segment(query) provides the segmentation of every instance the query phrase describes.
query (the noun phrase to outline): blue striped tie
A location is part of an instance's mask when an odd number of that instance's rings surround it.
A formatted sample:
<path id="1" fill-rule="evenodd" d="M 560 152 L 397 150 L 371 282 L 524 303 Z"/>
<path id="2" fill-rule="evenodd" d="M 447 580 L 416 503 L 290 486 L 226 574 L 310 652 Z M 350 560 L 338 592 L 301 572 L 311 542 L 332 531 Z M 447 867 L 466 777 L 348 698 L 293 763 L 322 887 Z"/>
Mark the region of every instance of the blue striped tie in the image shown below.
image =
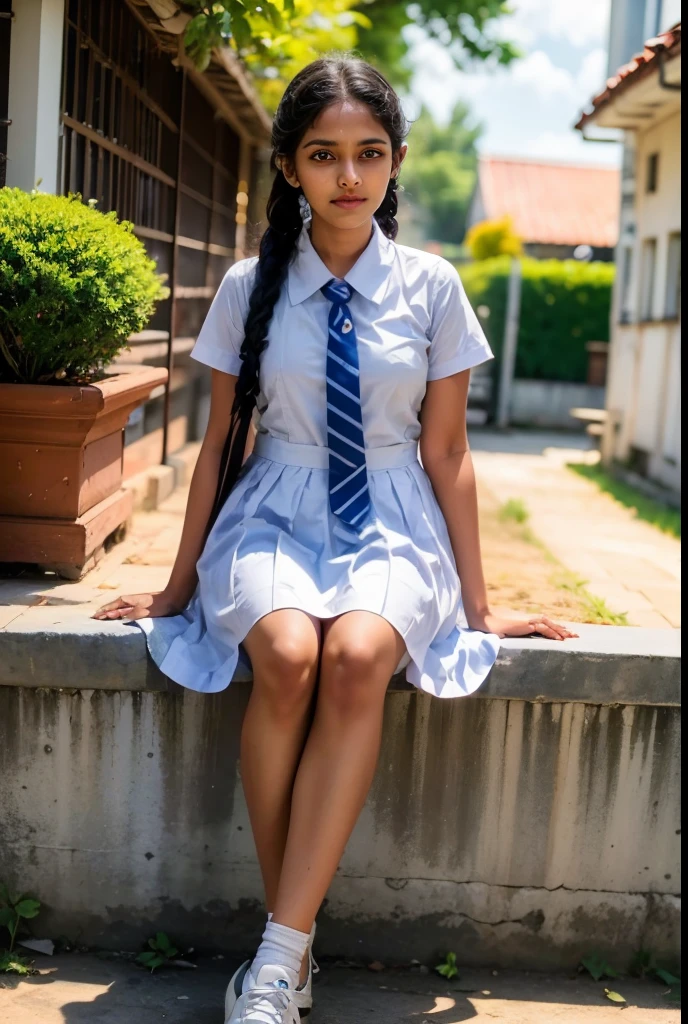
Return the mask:
<path id="1" fill-rule="evenodd" d="M 329 455 L 329 484 L 330 506 L 333 513 L 351 526 L 360 526 L 370 505 L 366 465 L 359 382 L 359 365 L 356 334 L 348 305 L 352 292 L 351 286 L 346 282 L 333 279 L 320 290 L 332 304 L 328 321 L 328 343 L 326 371 L 327 422 Z"/>

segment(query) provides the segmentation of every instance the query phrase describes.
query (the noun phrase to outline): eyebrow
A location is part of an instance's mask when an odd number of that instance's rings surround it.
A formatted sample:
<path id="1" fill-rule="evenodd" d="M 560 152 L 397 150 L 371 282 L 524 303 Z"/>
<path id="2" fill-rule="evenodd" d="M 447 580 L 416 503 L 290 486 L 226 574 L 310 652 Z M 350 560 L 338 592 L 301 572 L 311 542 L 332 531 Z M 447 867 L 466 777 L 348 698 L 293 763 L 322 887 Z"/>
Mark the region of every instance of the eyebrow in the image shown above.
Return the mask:
<path id="1" fill-rule="evenodd" d="M 315 145 L 322 146 L 335 147 L 339 144 L 334 140 L 320 139 L 314 139 L 304 144 L 304 148 Z M 359 141 L 358 145 L 363 145 L 380 144 L 385 145 L 387 144 L 387 140 L 379 138 L 370 138 Z"/>

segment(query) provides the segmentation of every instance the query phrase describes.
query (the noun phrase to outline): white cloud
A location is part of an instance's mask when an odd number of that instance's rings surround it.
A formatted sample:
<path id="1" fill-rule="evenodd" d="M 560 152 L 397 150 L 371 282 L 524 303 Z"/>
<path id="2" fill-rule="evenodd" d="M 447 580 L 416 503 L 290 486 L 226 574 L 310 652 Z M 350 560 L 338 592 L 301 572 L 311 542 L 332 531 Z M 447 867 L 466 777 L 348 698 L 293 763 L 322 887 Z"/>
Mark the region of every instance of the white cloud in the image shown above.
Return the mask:
<path id="1" fill-rule="evenodd" d="M 588 100 L 602 89 L 606 79 L 607 53 L 605 49 L 600 47 L 589 52 L 585 55 L 576 77 L 576 85 L 577 99 L 581 105 L 586 105 Z"/>
<path id="2" fill-rule="evenodd" d="M 446 123 L 457 100 L 467 102 L 476 120 L 486 128 L 479 145 L 484 152 L 598 163 L 618 163 L 618 147 L 586 143 L 572 127 L 583 108 L 587 107 L 591 97 L 603 87 L 606 69 L 606 32 L 610 0 L 513 0 L 516 14 L 500 23 L 505 38 L 515 38 L 510 29 L 514 26 L 530 41 L 525 56 L 504 69 L 479 65 L 467 72 L 457 71 L 445 47 L 414 27 L 407 29 L 415 71 L 408 111 L 413 117 L 423 102 L 439 122 Z"/>
<path id="3" fill-rule="evenodd" d="M 557 39 L 567 39 L 575 48 L 606 41 L 610 9 L 610 0 L 514 0 L 512 7 L 514 13 L 503 21 L 504 35 L 526 47 L 533 44 L 536 38 L 547 36 Z"/>
<path id="4" fill-rule="evenodd" d="M 514 83 L 531 88 L 542 97 L 548 97 L 560 101 L 561 96 L 570 97 L 576 91 L 576 84 L 570 72 L 566 69 L 555 66 L 548 55 L 542 50 L 536 50 L 522 60 L 516 62 L 509 77 Z"/>
<path id="5" fill-rule="evenodd" d="M 518 155 L 533 158 L 541 158 L 545 160 L 578 163 L 605 164 L 618 167 L 620 159 L 619 148 L 616 144 L 594 144 L 584 141 L 578 132 L 571 131 L 545 131 L 532 138 L 524 141 L 518 151 Z M 512 155 L 500 151 L 499 155 Z"/>

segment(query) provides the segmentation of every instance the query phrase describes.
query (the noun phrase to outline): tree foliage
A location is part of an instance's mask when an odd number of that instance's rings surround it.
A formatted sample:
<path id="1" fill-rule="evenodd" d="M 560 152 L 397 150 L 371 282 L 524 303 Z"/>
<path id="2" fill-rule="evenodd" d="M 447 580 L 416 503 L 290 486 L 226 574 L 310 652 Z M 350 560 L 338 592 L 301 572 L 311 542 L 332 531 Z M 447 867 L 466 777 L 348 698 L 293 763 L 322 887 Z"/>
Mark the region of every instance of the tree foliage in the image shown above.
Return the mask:
<path id="1" fill-rule="evenodd" d="M 506 0 L 420 0 L 409 5 L 394 0 L 187 0 L 182 5 L 192 16 L 184 33 L 187 51 L 201 71 L 208 66 L 214 47 L 231 46 L 254 73 L 261 97 L 269 109 L 274 109 L 287 82 L 305 65 L 323 53 L 354 48 L 378 67 L 398 86 L 409 84 L 412 70 L 409 60 L 409 42 L 404 29 L 415 24 L 446 46 L 458 68 L 476 60 L 507 64 L 518 54 L 512 44 L 498 38 L 494 31 L 497 20 L 510 12 Z"/>
<path id="2" fill-rule="evenodd" d="M 510 215 L 498 219 L 482 221 L 473 225 L 469 230 L 466 236 L 466 244 L 473 259 L 479 261 L 493 258 L 501 255 L 518 256 L 522 253 L 522 241 L 516 233 Z"/>
<path id="3" fill-rule="evenodd" d="M 475 183 L 477 162 L 476 143 L 482 131 L 480 126 L 471 125 L 468 107 L 461 103 L 456 105 L 447 126 L 437 125 L 427 110 L 422 110 L 414 124 L 409 143 L 409 151 L 403 166 L 401 177 L 405 193 L 412 204 L 424 212 L 426 236 L 435 241 L 459 243 L 463 237 L 467 210 Z"/>

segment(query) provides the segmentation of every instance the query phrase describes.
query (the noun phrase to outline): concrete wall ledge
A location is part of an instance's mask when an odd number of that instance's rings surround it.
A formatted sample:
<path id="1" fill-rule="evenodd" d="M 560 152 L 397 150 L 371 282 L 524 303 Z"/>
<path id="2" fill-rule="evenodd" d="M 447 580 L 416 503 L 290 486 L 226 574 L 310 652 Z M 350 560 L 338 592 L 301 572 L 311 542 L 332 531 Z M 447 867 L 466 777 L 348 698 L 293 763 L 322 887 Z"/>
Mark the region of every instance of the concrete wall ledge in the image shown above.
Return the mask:
<path id="1" fill-rule="evenodd" d="M 601 705 L 635 705 L 680 706 L 680 630 L 603 626 L 579 624 L 580 639 L 563 643 L 541 639 L 504 639 L 496 665 L 476 697 L 537 702 L 579 702 Z M 0 633 L 0 685 L 70 689 L 178 691 L 182 688 L 165 678 L 148 656 L 144 636 L 135 624 L 69 618 L 69 623 L 43 626 L 12 624 Z M 412 690 L 401 672 L 390 682 L 390 690 Z M 240 665 L 233 679 L 237 682 L 250 682 L 250 672 Z"/>

